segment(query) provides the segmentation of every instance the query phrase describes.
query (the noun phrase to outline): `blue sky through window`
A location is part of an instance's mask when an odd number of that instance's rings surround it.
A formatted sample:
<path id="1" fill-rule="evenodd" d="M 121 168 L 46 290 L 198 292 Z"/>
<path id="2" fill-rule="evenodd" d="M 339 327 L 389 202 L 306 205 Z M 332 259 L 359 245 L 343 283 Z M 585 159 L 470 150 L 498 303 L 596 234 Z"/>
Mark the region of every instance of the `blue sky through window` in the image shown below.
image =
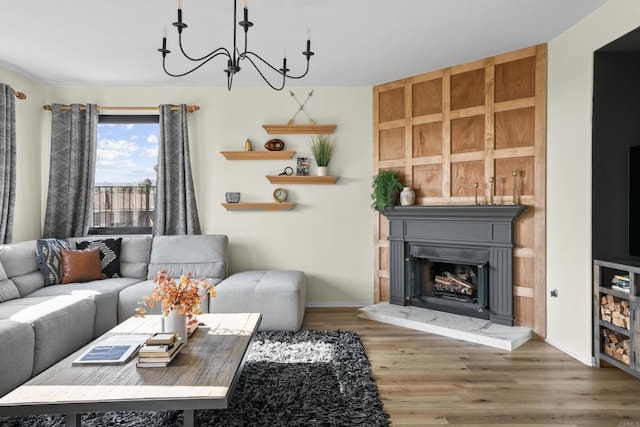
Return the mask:
<path id="1" fill-rule="evenodd" d="M 98 125 L 98 136 L 95 185 L 99 186 L 106 185 L 129 185 L 138 184 L 149 178 L 154 186 L 156 182 L 156 173 L 154 168 L 157 163 L 158 156 L 159 124 L 138 123 L 116 124 L 109 124 L 103 123 Z"/>

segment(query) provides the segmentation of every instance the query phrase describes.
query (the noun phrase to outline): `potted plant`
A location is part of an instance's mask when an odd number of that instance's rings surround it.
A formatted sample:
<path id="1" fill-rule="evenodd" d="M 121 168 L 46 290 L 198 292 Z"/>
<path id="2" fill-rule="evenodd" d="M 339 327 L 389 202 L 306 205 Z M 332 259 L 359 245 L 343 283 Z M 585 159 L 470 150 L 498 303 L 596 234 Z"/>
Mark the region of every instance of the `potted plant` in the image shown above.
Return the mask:
<path id="1" fill-rule="evenodd" d="M 381 170 L 377 175 L 373 177 L 372 185 L 373 191 L 371 195 L 373 200 L 372 207 L 377 210 L 381 210 L 385 208 L 392 207 L 396 202 L 398 194 L 403 188 L 403 184 L 395 173 L 390 170 Z"/>
<path id="2" fill-rule="evenodd" d="M 329 135 L 316 135 L 312 137 L 312 142 L 310 146 L 310 149 L 314 157 L 318 167 L 318 176 L 327 176 L 328 172 L 328 165 L 333 155 L 334 145 Z"/>

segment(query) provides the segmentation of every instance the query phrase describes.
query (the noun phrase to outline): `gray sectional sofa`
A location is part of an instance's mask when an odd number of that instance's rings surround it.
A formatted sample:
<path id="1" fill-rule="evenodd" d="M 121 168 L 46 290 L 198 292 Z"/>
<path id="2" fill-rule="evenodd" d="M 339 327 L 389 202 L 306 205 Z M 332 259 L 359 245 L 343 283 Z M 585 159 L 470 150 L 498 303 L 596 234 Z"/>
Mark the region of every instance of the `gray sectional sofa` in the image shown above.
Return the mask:
<path id="1" fill-rule="evenodd" d="M 143 297 L 151 294 L 154 285 L 151 279 L 164 268 L 174 277 L 191 272 L 194 277 L 207 277 L 216 286 L 217 297 L 203 300 L 202 312 L 219 313 L 242 312 L 259 312 L 263 315 L 260 330 L 299 330 L 303 320 L 306 300 L 306 279 L 304 273 L 292 270 L 250 271 L 228 275 L 228 237 L 223 235 L 194 235 L 190 236 L 122 236 L 119 277 L 78 283 L 44 285 L 45 281 L 36 261 L 36 240 L 0 246 L 0 397 L 133 315 Z M 120 237 L 116 236 L 92 236 L 84 238 L 68 238 L 72 246 L 78 241 Z M 149 312 L 159 314 L 159 306 Z"/>

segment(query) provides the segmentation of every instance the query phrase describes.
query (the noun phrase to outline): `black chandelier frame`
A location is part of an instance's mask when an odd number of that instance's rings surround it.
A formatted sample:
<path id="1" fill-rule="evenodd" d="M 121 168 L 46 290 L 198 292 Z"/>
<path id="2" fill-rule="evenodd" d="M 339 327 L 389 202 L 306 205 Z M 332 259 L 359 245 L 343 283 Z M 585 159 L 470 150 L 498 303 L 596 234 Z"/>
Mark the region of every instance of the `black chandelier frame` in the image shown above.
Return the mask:
<path id="1" fill-rule="evenodd" d="M 183 21 L 181 5 L 177 10 L 177 21 L 172 23 L 178 33 L 178 45 L 184 57 L 198 65 L 183 73 L 174 74 L 168 71 L 166 65 L 166 57 L 171 51 L 167 49 L 167 38 L 165 34 L 162 39 L 162 48 L 158 49 L 162 56 L 162 64 L 164 72 L 168 75 L 174 77 L 183 77 L 197 70 L 215 58 L 221 56 L 227 57 L 227 68 L 223 70 L 227 75 L 227 89 L 231 91 L 234 76 L 241 71 L 240 62 L 246 59 L 252 65 L 265 82 L 273 89 L 279 91 L 285 87 L 286 79 L 300 79 L 306 76 L 309 71 L 310 58 L 315 54 L 311 49 L 311 43 L 310 36 L 307 37 L 306 48 L 302 53 L 306 58 L 306 68 L 303 74 L 297 75 L 289 75 L 288 71 L 286 54 L 283 58 L 282 68 L 277 68 L 253 51 L 248 50 L 248 30 L 254 25 L 248 18 L 248 9 L 245 2 L 243 10 L 243 20 L 238 22 L 237 27 L 235 23 L 237 18 L 237 0 L 234 0 L 233 33 L 233 47 L 231 51 L 224 47 L 219 47 L 201 57 L 193 57 L 185 52 L 183 45 L 182 32 L 189 26 Z M 281 76 L 282 76 L 282 83 L 278 86 L 270 82 L 258 65 L 262 64 Z M 244 48 L 241 53 L 237 45 L 237 28 L 241 26 L 244 30 Z"/>

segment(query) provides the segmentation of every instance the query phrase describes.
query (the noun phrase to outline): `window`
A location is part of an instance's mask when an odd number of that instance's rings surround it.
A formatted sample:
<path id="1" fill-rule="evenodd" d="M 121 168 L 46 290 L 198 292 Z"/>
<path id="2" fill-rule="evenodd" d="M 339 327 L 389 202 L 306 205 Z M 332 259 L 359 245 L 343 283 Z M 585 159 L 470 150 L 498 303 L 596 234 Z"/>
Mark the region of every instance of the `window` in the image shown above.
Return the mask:
<path id="1" fill-rule="evenodd" d="M 101 115 L 99 119 L 93 206 L 93 224 L 88 234 L 150 234 L 153 226 L 157 163 L 158 159 L 158 145 L 160 130 L 158 115 Z"/>

